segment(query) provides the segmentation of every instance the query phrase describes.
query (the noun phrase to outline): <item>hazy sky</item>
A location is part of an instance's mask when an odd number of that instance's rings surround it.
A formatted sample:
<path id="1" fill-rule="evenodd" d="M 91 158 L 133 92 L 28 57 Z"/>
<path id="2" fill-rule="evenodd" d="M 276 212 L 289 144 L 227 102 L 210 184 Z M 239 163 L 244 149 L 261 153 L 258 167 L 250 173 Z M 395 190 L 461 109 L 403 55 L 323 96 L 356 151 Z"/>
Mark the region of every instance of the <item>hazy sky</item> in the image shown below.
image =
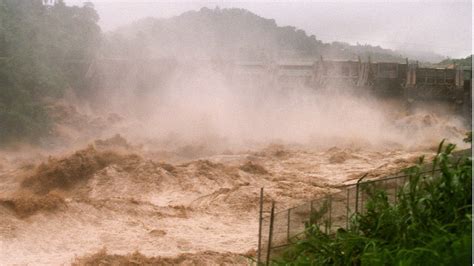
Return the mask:
<path id="1" fill-rule="evenodd" d="M 401 48 L 411 50 L 431 51 L 453 57 L 463 57 L 472 53 L 472 1 L 386 1 L 375 0 L 357 1 L 344 0 L 326 1 L 192 1 L 134 0 L 88 0 L 94 4 L 101 18 L 100 24 L 104 30 L 110 30 L 143 17 L 158 17 L 163 18 L 178 15 L 189 10 L 197 10 L 203 7 L 213 8 L 217 6 L 224 8 L 236 7 L 247 9 L 260 16 L 267 18 L 273 18 L 279 26 L 291 25 L 300 28 L 326 42 L 331 41 L 344 41 L 354 44 L 358 42 L 362 44 L 367 43 L 393 49 Z M 64 0 L 69 4 L 82 4 L 85 0 Z"/>

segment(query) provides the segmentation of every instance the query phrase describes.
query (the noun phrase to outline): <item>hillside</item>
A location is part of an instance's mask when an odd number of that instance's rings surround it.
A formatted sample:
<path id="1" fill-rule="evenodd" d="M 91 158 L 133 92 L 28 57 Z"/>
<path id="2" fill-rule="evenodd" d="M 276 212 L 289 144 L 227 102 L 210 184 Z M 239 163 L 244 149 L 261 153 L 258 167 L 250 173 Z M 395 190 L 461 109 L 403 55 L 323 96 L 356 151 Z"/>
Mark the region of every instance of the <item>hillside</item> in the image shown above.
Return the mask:
<path id="1" fill-rule="evenodd" d="M 166 19 L 148 18 L 140 20 L 128 26 L 123 27 L 108 35 L 105 54 L 112 56 L 129 55 L 140 56 L 167 57 L 172 56 L 202 59 L 209 58 L 217 59 L 221 58 L 239 60 L 305 60 L 312 61 L 322 56 L 329 59 L 350 59 L 357 60 L 358 56 L 366 60 L 369 56 L 375 61 L 385 61 L 404 62 L 404 57 L 397 52 L 377 46 L 363 45 L 353 45 L 338 42 L 324 43 L 313 35 L 309 36 L 305 31 L 289 26 L 280 26 L 276 24 L 275 20 L 263 18 L 244 9 L 213 9 L 203 8 L 198 11 L 190 11 L 178 16 Z"/>
<path id="2" fill-rule="evenodd" d="M 437 64 L 438 66 L 443 67 L 451 67 L 454 65 L 466 67 L 471 67 L 472 65 L 472 55 L 471 55 L 464 58 L 457 59 L 453 59 L 449 58 L 442 61 Z"/>

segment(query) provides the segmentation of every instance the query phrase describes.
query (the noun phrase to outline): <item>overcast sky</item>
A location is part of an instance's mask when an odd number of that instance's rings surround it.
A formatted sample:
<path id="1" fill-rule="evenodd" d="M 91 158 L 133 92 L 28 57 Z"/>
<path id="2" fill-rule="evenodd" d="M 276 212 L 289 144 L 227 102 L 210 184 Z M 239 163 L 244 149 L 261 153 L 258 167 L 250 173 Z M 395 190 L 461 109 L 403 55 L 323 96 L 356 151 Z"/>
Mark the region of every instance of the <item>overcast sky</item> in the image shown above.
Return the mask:
<path id="1" fill-rule="evenodd" d="M 291 25 L 304 30 L 310 35 L 314 34 L 317 38 L 327 42 L 334 41 L 378 45 L 386 48 L 430 51 L 452 57 L 464 57 L 472 53 L 472 1 L 447 0 L 443 1 L 383 1 L 377 0 L 355 1 L 345 0 L 321 1 L 194 1 L 132 0 L 88 0 L 94 4 L 101 18 L 100 25 L 106 31 L 144 17 L 157 17 L 164 18 L 178 15 L 189 10 L 197 10 L 203 7 L 213 8 L 217 6 L 224 8 L 234 7 L 247 9 L 260 16 L 274 19 L 279 26 Z M 66 3 L 80 5 L 87 0 L 64 0 Z"/>

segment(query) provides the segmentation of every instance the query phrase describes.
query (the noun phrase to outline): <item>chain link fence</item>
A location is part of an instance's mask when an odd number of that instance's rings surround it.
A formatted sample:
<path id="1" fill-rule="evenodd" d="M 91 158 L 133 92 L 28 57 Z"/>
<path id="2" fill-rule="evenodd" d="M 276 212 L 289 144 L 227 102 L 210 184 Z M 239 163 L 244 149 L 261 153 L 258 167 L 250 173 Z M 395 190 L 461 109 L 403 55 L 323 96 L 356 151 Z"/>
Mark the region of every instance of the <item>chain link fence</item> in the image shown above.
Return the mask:
<path id="1" fill-rule="evenodd" d="M 362 176 L 357 183 L 338 187 L 336 188 L 336 192 L 324 195 L 321 197 L 286 210 L 275 212 L 275 203 L 273 202 L 270 212 L 264 212 L 262 208 L 263 192 L 263 187 L 261 191 L 261 202 L 258 252 L 257 253 L 257 265 L 268 265 L 272 259 L 279 256 L 285 248 L 304 236 L 305 229 L 308 225 L 313 224 L 319 226 L 322 231 L 328 234 L 335 233 L 339 228 L 349 229 L 352 217 L 357 213 L 363 214 L 366 211 L 365 206 L 366 202 L 375 191 L 385 191 L 390 202 L 395 203 L 397 200 L 397 194 L 409 180 L 409 175 L 404 174 L 400 175 L 390 176 L 374 180 L 364 180 L 366 175 Z M 434 177 L 439 170 L 423 171 L 424 174 L 431 173 Z"/>

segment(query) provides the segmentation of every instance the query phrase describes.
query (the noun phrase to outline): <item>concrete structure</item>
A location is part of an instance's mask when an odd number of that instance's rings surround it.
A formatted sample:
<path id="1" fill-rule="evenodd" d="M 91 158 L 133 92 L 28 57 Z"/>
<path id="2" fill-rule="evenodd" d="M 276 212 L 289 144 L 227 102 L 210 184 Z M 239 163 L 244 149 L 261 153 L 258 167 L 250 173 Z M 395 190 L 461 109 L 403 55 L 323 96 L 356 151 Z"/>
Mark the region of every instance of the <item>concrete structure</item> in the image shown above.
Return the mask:
<path id="1" fill-rule="evenodd" d="M 326 60 L 322 56 L 319 60 L 312 62 L 235 62 L 220 60 L 180 61 L 170 58 L 130 60 L 131 59 L 109 58 L 97 59 L 87 67 L 85 73 L 86 79 L 94 81 L 86 84 L 96 84 L 92 87 L 101 88 L 107 87 L 114 88 L 121 87 L 140 90 L 154 90 L 166 85 L 167 80 L 173 77 L 192 72 L 199 68 L 210 67 L 227 78 L 230 83 L 239 86 L 251 86 L 256 88 L 266 86 L 277 89 L 292 89 L 302 87 L 318 90 L 344 89 L 349 88 L 372 93 L 380 97 L 392 97 L 404 99 L 409 104 L 417 102 L 442 101 L 450 104 L 470 118 L 472 108 L 471 69 L 454 66 L 450 68 L 432 68 L 422 67 L 417 63 L 410 63 L 407 59 L 405 63 L 373 62 L 369 58 L 367 62 L 348 60 L 344 61 Z"/>

